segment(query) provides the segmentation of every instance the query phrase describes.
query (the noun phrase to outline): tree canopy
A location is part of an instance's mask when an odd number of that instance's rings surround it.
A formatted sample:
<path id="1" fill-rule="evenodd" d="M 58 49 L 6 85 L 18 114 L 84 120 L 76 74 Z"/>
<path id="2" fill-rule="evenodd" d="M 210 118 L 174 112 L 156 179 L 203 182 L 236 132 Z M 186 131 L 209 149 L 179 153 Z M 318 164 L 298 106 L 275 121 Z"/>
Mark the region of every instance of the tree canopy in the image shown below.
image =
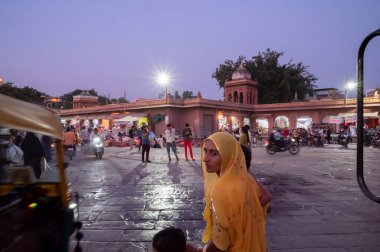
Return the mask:
<path id="1" fill-rule="evenodd" d="M 22 88 L 20 88 L 13 86 L 13 83 L 9 82 L 8 82 L 1 85 L 0 86 L 0 93 L 20 100 L 37 104 L 42 104 L 43 100 L 43 97 L 47 95 L 33 88 L 26 86 Z"/>
<path id="2" fill-rule="evenodd" d="M 191 99 L 196 97 L 194 96 L 192 91 L 188 91 L 187 90 L 183 91 L 182 95 L 182 99 Z"/>
<path id="3" fill-rule="evenodd" d="M 243 56 L 239 56 L 235 62 L 231 60 L 227 60 L 217 68 L 211 77 L 216 79 L 220 88 L 224 88 L 225 81 L 232 79 L 232 73 L 237 69 L 241 62 L 243 62 L 243 66 L 251 73 L 252 79 L 258 81 L 259 103 L 263 104 L 270 103 L 288 102 L 293 101 L 297 96 L 297 99 L 303 101 L 307 94 L 312 95 L 313 91 L 316 87 L 315 82 L 317 78 L 307 71 L 308 67 L 300 63 L 293 63 L 293 60 L 285 64 L 279 64 L 279 58 L 285 54 L 282 52 L 278 52 L 268 49 L 264 52 L 259 52 L 257 56 L 253 56 L 249 61 Z"/>
<path id="4" fill-rule="evenodd" d="M 115 104 L 124 103 L 129 103 L 129 100 L 128 100 L 123 97 L 118 97 L 120 98 L 113 98 L 111 99 L 111 103 L 117 103 Z"/>

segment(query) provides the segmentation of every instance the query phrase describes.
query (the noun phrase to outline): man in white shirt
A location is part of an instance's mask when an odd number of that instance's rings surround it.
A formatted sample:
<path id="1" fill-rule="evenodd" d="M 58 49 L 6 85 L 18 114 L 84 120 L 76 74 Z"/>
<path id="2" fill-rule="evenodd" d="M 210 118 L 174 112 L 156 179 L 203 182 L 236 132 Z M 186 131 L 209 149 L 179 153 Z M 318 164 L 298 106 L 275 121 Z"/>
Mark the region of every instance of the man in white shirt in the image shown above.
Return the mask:
<path id="1" fill-rule="evenodd" d="M 179 159 L 177 155 L 175 141 L 175 130 L 172 126 L 171 124 L 167 124 L 167 128 L 165 131 L 166 145 L 169 161 L 171 161 L 170 152 L 170 148 L 171 148 L 176 157 L 176 160 L 179 161 Z"/>

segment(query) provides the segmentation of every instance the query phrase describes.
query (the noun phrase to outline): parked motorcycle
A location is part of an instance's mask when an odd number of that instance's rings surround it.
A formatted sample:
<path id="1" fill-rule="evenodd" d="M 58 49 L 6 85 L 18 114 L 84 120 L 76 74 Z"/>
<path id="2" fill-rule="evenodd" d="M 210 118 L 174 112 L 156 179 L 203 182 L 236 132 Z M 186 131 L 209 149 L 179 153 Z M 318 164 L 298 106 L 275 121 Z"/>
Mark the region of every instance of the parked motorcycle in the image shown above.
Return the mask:
<path id="1" fill-rule="evenodd" d="M 275 143 L 269 140 L 266 140 L 265 143 L 267 153 L 271 155 L 275 154 L 277 152 L 283 152 L 288 151 L 293 155 L 295 155 L 299 153 L 300 149 L 295 140 L 296 139 L 289 139 L 288 141 L 284 140 L 284 146 L 282 147 L 277 146 Z"/>
<path id="2" fill-rule="evenodd" d="M 380 142 L 380 139 L 378 135 L 371 135 L 370 140 L 370 145 L 374 147 L 379 147 L 380 145 L 379 146 Z"/>
<path id="3" fill-rule="evenodd" d="M 347 136 L 343 136 L 339 138 L 338 139 L 338 144 L 342 145 L 344 148 L 348 148 L 348 138 Z"/>
<path id="4" fill-rule="evenodd" d="M 104 153 L 104 145 L 103 141 L 100 136 L 95 136 L 92 140 L 91 144 L 92 146 L 93 153 L 94 153 L 97 159 L 102 159 L 102 157 Z"/>

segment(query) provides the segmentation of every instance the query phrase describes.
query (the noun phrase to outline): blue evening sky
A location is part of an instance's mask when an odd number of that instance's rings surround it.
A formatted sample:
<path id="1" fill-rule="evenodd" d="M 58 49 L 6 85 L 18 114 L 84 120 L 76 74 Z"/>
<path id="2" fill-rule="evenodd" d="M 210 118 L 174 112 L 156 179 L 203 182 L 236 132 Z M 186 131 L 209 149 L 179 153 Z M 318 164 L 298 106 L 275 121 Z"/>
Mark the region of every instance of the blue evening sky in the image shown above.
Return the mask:
<path id="1" fill-rule="evenodd" d="M 268 48 L 285 53 L 281 63 L 286 63 L 291 59 L 309 66 L 309 71 L 318 78 L 317 84 L 319 88 L 332 87 L 342 89 L 346 80 L 356 79 L 356 61 L 358 48 L 364 37 L 380 27 L 380 0 L 264 0 L 231 1 L 223 0 L 141 0 L 137 1 L 117 0 L 0 0 L 0 77 L 6 82 L 11 82 L 20 87 L 27 85 L 54 96 L 58 96 L 76 89 L 95 89 L 99 94 L 114 97 L 126 96 L 130 101 L 139 98 L 155 98 L 165 89 L 157 84 L 154 77 L 156 71 L 167 69 L 173 76 L 168 92 L 190 90 L 195 94 L 200 90 L 204 98 L 222 99 L 222 91 L 211 76 L 215 69 L 227 59 L 236 60 L 240 54 L 249 58 Z M 365 89 L 380 86 L 380 37 L 371 42 L 366 52 L 365 65 Z"/>

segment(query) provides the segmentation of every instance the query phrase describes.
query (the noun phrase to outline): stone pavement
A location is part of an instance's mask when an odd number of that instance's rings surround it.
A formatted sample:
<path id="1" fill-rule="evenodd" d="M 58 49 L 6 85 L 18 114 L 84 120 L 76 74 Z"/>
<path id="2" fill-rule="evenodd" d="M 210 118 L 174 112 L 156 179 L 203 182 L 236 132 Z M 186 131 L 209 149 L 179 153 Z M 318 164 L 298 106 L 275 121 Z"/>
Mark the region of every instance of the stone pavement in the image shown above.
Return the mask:
<path id="1" fill-rule="evenodd" d="M 200 148 L 194 148 L 196 161 L 184 161 L 183 148 L 179 147 L 180 162 L 168 162 L 166 149 L 151 149 L 151 163 L 141 163 L 141 153 L 135 149 L 131 151 L 127 148 L 107 147 L 103 160 L 96 160 L 94 156 L 78 153 L 67 170 L 68 177 L 72 187 L 80 193 L 80 216 L 84 225 L 83 229 L 84 237 L 82 243 L 84 251 L 151 251 L 150 242 L 154 233 L 167 226 L 176 226 L 185 230 L 189 241 L 200 244 L 204 223 L 202 219 L 203 201 L 203 186 L 200 167 Z M 361 192 L 356 182 L 355 155 L 354 145 L 350 145 L 348 150 L 336 145 L 331 145 L 324 148 L 303 147 L 298 156 L 293 156 L 288 153 L 277 153 L 271 156 L 266 153 L 264 148 L 252 148 L 253 154 L 251 173 L 268 188 L 272 195 L 272 212 L 268 214 L 267 237 L 270 251 L 380 251 L 380 205 L 368 200 Z M 375 193 L 380 196 L 380 168 L 378 164 L 379 149 L 365 148 L 366 182 Z"/>

